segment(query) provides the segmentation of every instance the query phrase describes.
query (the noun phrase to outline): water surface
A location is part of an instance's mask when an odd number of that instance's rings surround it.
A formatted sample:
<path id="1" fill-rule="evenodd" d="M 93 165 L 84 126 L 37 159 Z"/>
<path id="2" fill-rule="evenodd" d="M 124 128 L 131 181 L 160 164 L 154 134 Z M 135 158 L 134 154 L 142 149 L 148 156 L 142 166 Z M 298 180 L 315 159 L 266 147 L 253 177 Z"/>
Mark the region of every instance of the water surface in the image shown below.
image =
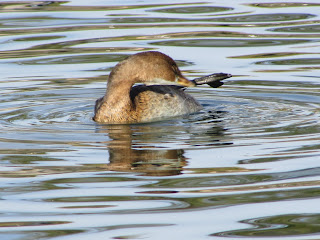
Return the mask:
<path id="1" fill-rule="evenodd" d="M 213 2 L 179 1 L 73 1 L 2 1 L 0 5 L 0 92 L 0 157 L 0 187 L 1 193 L 0 218 L 0 237 L 5 240 L 48 239 L 172 239 L 320 239 L 320 206 L 320 149 L 319 109 L 320 104 L 319 51 L 319 3 L 312 1 L 217 1 Z M 153 123 L 129 125 L 105 125 L 92 122 L 94 101 L 104 94 L 107 76 L 114 65 L 129 55 L 146 50 L 162 51 L 175 59 L 186 77 L 190 79 L 215 72 L 226 72 L 235 75 L 219 89 L 202 86 L 187 90 L 205 106 L 198 114 Z"/>

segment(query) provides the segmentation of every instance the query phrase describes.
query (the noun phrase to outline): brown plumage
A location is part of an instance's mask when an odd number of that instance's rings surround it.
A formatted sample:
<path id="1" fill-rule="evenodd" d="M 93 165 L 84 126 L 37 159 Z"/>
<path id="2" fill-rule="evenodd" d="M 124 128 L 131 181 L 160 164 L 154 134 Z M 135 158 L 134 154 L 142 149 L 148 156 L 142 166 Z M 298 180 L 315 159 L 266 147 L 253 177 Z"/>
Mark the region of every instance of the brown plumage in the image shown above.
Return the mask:
<path id="1" fill-rule="evenodd" d="M 162 53 L 154 51 L 149 51 L 136 54 L 129 57 L 116 65 L 111 72 L 108 81 L 106 95 L 96 101 L 94 120 L 103 123 L 116 123 L 123 124 L 130 123 L 149 122 L 192 113 L 199 111 L 202 107 L 195 99 L 183 91 L 183 88 L 174 85 L 186 86 L 185 87 L 195 86 L 194 82 L 190 81 L 183 76 L 174 60 Z M 142 83 L 147 85 L 142 85 L 132 86 L 137 83 Z"/>

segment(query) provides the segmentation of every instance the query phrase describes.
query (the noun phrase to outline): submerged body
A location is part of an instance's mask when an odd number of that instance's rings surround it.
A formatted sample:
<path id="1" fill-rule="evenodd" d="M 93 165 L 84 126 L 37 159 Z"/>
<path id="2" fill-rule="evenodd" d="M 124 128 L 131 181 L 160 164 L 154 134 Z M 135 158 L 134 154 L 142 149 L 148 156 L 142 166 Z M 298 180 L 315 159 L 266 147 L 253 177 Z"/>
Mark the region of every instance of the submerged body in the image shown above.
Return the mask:
<path id="1" fill-rule="evenodd" d="M 194 113 L 202 109 L 202 106 L 191 96 L 185 92 L 182 86 L 186 87 L 195 86 L 195 83 L 186 79 L 181 73 L 175 62 L 168 56 L 159 52 L 150 51 L 136 54 L 129 57 L 116 65 L 110 74 L 108 81 L 107 90 L 105 96 L 96 101 L 94 120 L 103 123 L 117 123 L 121 124 L 130 123 L 150 122 L 173 117 Z M 137 83 L 142 83 L 147 85 L 142 85 L 132 86 Z"/>
<path id="2" fill-rule="evenodd" d="M 170 85 L 153 85 L 149 86 L 141 85 L 133 87 L 130 93 L 131 102 L 129 107 L 123 108 L 120 111 L 112 109 L 112 107 L 104 101 L 104 96 L 96 101 L 95 114 L 94 120 L 98 122 L 109 123 L 129 123 L 150 122 L 173 117 L 194 113 L 202 109 L 201 104 L 196 101 L 193 97 L 183 91 L 181 87 Z"/>

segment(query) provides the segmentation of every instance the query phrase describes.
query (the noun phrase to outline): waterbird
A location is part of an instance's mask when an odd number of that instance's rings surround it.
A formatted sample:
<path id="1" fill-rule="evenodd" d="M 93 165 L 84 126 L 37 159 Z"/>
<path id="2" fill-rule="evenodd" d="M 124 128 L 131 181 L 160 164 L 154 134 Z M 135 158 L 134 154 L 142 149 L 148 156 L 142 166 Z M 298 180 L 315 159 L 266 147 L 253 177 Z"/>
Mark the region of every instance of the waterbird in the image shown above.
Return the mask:
<path id="1" fill-rule="evenodd" d="M 222 80 L 232 77 L 232 74 L 222 73 L 216 73 L 206 76 L 190 80 L 183 76 L 175 61 L 170 57 L 163 53 L 156 51 L 147 51 L 132 55 L 117 64 L 112 70 L 108 79 L 106 92 L 104 96 L 96 100 L 93 120 L 100 123 L 115 124 L 125 124 L 151 122 L 189 114 L 196 113 L 202 109 L 202 105 L 190 95 L 184 91 L 186 87 L 193 87 L 197 85 L 206 84 L 212 87 L 218 87 L 223 84 Z"/>

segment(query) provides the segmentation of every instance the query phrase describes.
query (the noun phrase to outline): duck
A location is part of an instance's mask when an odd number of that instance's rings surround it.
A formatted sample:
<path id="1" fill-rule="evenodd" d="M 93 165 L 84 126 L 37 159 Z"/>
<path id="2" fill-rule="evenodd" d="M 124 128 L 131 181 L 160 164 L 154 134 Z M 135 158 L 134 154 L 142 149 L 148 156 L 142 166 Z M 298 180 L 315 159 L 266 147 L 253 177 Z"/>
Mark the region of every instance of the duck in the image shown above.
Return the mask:
<path id="1" fill-rule="evenodd" d="M 147 51 L 133 54 L 117 64 L 112 70 L 109 75 L 106 92 L 104 96 L 96 100 L 93 120 L 98 123 L 115 124 L 121 124 L 144 123 L 157 121 L 195 113 L 200 111 L 203 107 L 199 102 L 190 95 L 184 91 L 186 87 L 193 87 L 197 85 L 197 81 L 193 80 L 189 80 L 183 76 L 175 61 L 166 54 L 156 51 Z M 222 79 L 230 76 L 219 77 Z M 223 84 L 219 81 L 217 85 Z"/>

